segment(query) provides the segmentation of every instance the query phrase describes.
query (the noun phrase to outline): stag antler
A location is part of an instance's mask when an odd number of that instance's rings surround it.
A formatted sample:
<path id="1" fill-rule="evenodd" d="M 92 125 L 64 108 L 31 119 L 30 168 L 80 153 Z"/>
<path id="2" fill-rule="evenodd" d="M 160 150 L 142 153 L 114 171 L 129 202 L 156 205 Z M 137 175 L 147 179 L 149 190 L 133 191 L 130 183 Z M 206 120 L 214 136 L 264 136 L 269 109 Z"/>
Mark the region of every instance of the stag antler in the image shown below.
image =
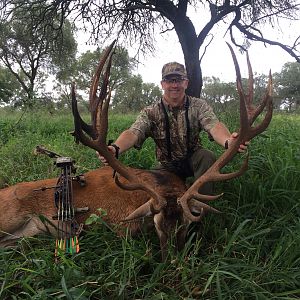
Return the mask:
<path id="1" fill-rule="evenodd" d="M 201 215 L 197 217 L 192 215 L 188 205 L 191 200 L 194 199 L 206 201 L 213 200 L 221 196 L 222 194 L 214 196 L 203 195 L 199 193 L 199 189 L 207 182 L 228 180 L 242 175 L 247 170 L 248 164 L 248 155 L 239 171 L 225 174 L 220 173 L 220 170 L 231 161 L 238 152 L 240 145 L 250 140 L 265 130 L 271 121 L 273 108 L 272 101 L 272 80 L 271 71 L 269 74 L 268 87 L 267 85 L 266 93 L 260 104 L 256 108 L 253 104 L 253 75 L 248 53 L 246 53 L 249 76 L 248 87 L 248 94 L 245 94 L 242 85 L 241 75 L 238 63 L 234 52 L 231 46 L 228 44 L 230 50 L 232 55 L 236 71 L 236 76 L 237 88 L 240 99 L 240 127 L 237 138 L 231 143 L 229 147 L 205 173 L 197 179 L 191 187 L 186 191 L 182 197 L 178 199 L 178 203 L 182 206 L 183 211 L 186 217 L 192 221 L 200 221 Z M 264 109 L 266 107 L 266 113 L 264 118 L 257 126 L 252 126 L 257 117 Z M 200 202 L 199 206 L 205 204 Z"/>
<path id="2" fill-rule="evenodd" d="M 97 151 L 106 159 L 108 163 L 117 173 L 126 178 L 129 183 L 127 184 L 121 183 L 116 175 L 116 183 L 123 188 L 134 190 L 142 190 L 148 193 L 152 197 L 145 205 L 154 213 L 159 212 L 166 204 L 165 200 L 154 191 L 150 186 L 143 182 L 130 170 L 116 159 L 108 149 L 106 142 L 108 123 L 108 111 L 111 94 L 108 87 L 111 63 L 115 41 L 107 48 L 99 63 L 92 81 L 89 97 L 91 116 L 92 125 L 89 125 L 84 122 L 81 117 L 78 110 L 74 82 L 72 85 L 72 109 L 74 120 L 75 130 L 73 134 L 78 144 L 79 140 L 83 144 Z M 103 79 L 100 91 L 99 96 L 96 96 L 101 74 Z"/>

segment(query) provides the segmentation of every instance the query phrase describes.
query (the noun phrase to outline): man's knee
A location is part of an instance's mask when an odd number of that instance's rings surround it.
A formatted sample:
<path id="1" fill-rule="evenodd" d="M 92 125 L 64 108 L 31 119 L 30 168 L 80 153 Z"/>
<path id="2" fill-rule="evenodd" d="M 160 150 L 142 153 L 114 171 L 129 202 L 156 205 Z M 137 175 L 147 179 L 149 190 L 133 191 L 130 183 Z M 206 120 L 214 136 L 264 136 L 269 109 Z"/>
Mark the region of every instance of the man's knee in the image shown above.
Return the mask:
<path id="1" fill-rule="evenodd" d="M 194 173 L 198 173 L 199 169 L 201 169 L 203 173 L 216 161 L 216 157 L 214 153 L 213 152 L 206 149 L 199 149 L 199 150 L 195 152 L 192 156 L 191 161 L 192 159 L 192 165 L 194 172 Z"/>
<path id="2" fill-rule="evenodd" d="M 216 155 L 211 151 L 203 149 L 206 151 L 205 155 L 205 159 L 209 165 L 210 166 L 215 163 L 216 159 Z"/>

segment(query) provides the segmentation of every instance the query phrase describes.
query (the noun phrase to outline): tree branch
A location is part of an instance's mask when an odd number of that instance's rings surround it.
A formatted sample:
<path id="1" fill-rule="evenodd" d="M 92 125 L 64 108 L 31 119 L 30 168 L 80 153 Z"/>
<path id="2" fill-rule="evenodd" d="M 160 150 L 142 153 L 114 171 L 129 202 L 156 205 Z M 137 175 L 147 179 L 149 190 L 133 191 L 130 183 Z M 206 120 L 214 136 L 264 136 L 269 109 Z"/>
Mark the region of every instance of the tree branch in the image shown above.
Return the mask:
<path id="1" fill-rule="evenodd" d="M 271 40 L 267 39 L 262 36 L 255 35 L 255 34 L 250 32 L 244 28 L 244 26 L 239 23 L 236 23 L 234 24 L 237 28 L 241 32 L 249 39 L 253 41 L 259 41 L 270 45 L 274 45 L 278 46 L 284 50 L 288 53 L 293 57 L 294 57 L 296 61 L 300 63 L 300 55 L 297 55 L 295 51 L 294 52 L 294 47 L 289 47 L 289 46 L 276 41 Z M 299 38 L 298 36 L 297 41 Z"/>

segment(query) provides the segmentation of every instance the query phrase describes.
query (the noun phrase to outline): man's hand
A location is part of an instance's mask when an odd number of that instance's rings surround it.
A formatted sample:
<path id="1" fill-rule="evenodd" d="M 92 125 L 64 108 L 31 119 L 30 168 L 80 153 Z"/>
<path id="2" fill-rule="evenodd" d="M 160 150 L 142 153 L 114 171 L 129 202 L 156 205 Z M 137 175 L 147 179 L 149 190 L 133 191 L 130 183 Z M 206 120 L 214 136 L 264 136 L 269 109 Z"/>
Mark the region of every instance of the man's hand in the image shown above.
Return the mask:
<path id="1" fill-rule="evenodd" d="M 127 130 L 123 131 L 120 135 L 116 140 L 115 143 L 113 143 L 107 146 L 112 155 L 118 159 L 119 155 L 123 153 L 128 150 L 136 144 L 138 140 L 138 136 L 130 131 L 128 128 Z M 107 161 L 102 155 L 97 152 L 96 153 L 100 161 L 106 166 L 109 165 Z"/>
<path id="2" fill-rule="evenodd" d="M 101 162 L 106 166 L 108 166 L 109 165 L 106 159 L 96 151 L 96 154 Z M 112 146 L 108 146 L 108 150 L 110 151 L 113 156 L 117 155 L 116 154 L 116 149 Z"/>
<path id="3" fill-rule="evenodd" d="M 251 142 L 247 141 L 242 144 L 240 144 L 238 151 L 239 152 L 241 153 L 246 152 L 247 148 L 250 143 Z M 238 136 L 238 133 L 234 132 L 230 135 L 232 136 L 228 139 L 228 147 L 230 147 L 230 146 L 235 140 Z"/>

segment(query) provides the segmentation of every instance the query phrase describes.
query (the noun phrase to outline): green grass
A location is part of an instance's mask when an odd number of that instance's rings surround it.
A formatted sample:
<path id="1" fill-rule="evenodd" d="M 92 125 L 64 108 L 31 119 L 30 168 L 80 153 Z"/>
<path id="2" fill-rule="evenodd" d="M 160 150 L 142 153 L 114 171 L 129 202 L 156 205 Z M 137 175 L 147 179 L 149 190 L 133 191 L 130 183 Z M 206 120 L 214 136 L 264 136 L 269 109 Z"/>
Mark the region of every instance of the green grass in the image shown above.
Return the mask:
<path id="1" fill-rule="evenodd" d="M 160 263 L 158 238 L 154 232 L 142 235 L 134 239 L 129 237 L 120 238 L 99 218 L 90 231 L 84 233 L 80 239 L 81 251 L 72 257 L 63 257 L 59 263 L 53 263 L 54 240 L 50 237 L 38 237 L 22 240 L 16 249 L 0 249 L 0 299 L 246 299 L 300 299 L 300 132 L 300 115 L 275 115 L 267 131 L 251 142 L 249 169 L 242 177 L 226 182 L 217 183 L 216 190 L 226 192 L 221 199 L 214 201 L 213 205 L 224 213 L 217 215 L 208 215 L 201 224 L 198 238 L 193 231 L 189 236 L 184 250 L 178 254 L 169 251 L 167 263 Z M 2 111 L 0 115 L 0 178 L 10 185 L 17 182 L 57 176 L 57 171 L 48 157 L 32 155 L 32 151 L 36 145 L 43 144 L 48 148 L 63 155 L 72 157 L 77 161 L 79 173 L 99 166 L 99 162 L 94 152 L 81 145 L 76 145 L 69 133 L 73 128 L 71 114 L 52 115 L 38 114 L 31 115 L 25 114 L 20 121 L 20 115 L 7 113 Z M 149 168 L 155 164 L 153 144 L 148 140 L 141 151 L 132 150 L 122 157 L 123 162 L 134 167 Z M 136 116 L 112 115 L 110 122 L 109 138 L 115 139 L 121 131 L 130 125 Z M 203 137 L 205 145 L 220 155 L 222 149 Z M 226 168 L 229 172 L 240 165 L 241 156 Z M 235 120 L 225 118 L 225 122 L 233 130 L 236 125 Z"/>

